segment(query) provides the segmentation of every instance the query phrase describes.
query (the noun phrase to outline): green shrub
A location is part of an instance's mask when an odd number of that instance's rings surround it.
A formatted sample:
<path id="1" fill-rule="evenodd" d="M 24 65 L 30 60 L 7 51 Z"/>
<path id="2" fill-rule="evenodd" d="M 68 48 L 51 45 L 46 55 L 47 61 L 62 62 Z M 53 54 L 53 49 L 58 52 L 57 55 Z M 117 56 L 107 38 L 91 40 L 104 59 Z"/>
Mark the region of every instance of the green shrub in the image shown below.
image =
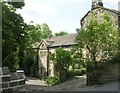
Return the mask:
<path id="1" fill-rule="evenodd" d="M 86 68 L 82 68 L 80 69 L 74 69 L 74 71 L 72 70 L 69 71 L 67 76 L 69 77 L 67 78 L 73 78 L 75 76 L 80 76 L 86 74 Z"/>
<path id="2" fill-rule="evenodd" d="M 82 75 L 86 74 L 86 68 L 82 68 L 81 71 Z"/>
<path id="3" fill-rule="evenodd" d="M 57 85 L 58 83 L 58 79 L 55 77 L 54 77 L 50 76 L 52 77 L 48 77 L 45 79 L 45 83 L 49 86 Z"/>

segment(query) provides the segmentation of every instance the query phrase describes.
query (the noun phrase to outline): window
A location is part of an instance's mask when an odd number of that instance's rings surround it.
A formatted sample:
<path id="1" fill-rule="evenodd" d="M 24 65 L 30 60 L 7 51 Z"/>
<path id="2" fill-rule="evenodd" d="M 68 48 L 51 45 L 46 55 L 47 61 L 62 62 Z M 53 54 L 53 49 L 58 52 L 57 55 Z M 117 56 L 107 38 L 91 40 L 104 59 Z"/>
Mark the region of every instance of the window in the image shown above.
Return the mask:
<path id="1" fill-rule="evenodd" d="M 47 52 L 45 51 L 40 51 L 40 56 L 43 57 L 47 56 Z"/>

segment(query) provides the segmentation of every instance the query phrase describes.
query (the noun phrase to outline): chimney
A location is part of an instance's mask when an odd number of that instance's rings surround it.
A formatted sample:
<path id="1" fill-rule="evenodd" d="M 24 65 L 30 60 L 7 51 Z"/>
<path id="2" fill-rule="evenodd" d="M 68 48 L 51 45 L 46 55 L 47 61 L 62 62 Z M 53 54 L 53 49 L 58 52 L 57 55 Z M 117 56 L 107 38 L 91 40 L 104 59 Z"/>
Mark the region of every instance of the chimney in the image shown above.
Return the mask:
<path id="1" fill-rule="evenodd" d="M 91 8 L 94 8 L 98 6 L 103 6 L 102 0 L 92 0 L 92 4 Z"/>

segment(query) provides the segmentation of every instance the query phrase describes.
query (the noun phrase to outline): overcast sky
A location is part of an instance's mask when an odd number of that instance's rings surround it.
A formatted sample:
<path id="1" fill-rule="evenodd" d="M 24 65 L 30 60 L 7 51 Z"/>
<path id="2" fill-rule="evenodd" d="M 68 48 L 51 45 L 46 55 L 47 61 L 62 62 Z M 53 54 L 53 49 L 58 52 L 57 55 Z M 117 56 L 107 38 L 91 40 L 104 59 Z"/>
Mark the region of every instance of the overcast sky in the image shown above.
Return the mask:
<path id="1" fill-rule="evenodd" d="M 25 6 L 21 9 L 17 10 L 17 12 L 21 14 L 24 19 L 26 23 L 30 23 L 32 20 L 34 25 L 38 24 L 47 23 L 50 29 L 53 33 L 61 31 L 67 31 L 69 33 L 76 33 L 76 28 L 80 28 L 80 20 L 91 8 L 91 4 L 92 0 L 25 0 Z M 118 10 L 118 1 L 120 0 L 102 0 L 103 2 L 104 7 L 105 7 Z"/>

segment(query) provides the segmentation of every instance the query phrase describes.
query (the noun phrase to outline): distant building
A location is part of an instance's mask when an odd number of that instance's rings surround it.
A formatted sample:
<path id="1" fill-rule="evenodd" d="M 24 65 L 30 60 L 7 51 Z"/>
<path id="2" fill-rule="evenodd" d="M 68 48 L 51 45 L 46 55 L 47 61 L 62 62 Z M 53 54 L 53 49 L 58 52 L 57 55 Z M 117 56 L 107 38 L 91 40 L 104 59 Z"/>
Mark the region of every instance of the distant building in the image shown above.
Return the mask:
<path id="1" fill-rule="evenodd" d="M 66 50 L 70 50 L 73 46 L 77 44 L 75 41 L 77 34 L 67 34 L 69 35 L 61 36 L 55 36 L 47 39 L 43 39 L 41 42 L 36 44 L 36 47 L 34 44 L 34 48 L 37 47 L 38 49 L 38 55 L 39 55 L 38 59 L 38 63 L 39 67 L 38 65 L 39 69 L 38 71 L 39 73 L 39 77 L 42 77 L 47 75 L 54 76 L 54 68 L 53 63 L 49 60 L 50 54 L 55 52 L 56 48 L 60 47 Z"/>

